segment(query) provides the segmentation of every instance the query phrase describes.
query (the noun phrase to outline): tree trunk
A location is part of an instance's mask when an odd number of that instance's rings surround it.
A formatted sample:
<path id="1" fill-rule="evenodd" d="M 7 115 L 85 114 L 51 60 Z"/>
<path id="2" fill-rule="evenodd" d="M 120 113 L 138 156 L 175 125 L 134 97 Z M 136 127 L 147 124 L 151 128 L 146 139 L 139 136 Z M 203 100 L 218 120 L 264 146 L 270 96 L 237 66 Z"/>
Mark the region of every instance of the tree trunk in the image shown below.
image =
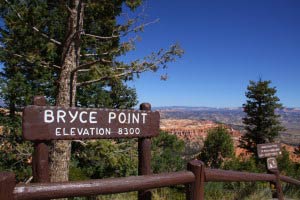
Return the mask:
<path id="1" fill-rule="evenodd" d="M 82 29 L 83 19 L 83 4 L 81 0 L 73 0 L 70 4 L 68 23 L 68 29 L 66 38 L 64 43 L 62 57 L 62 68 L 60 73 L 59 82 L 59 86 L 58 95 L 56 101 L 56 106 L 69 107 L 75 105 L 76 83 L 77 74 L 72 71 L 79 65 L 80 51 L 80 34 Z M 71 152 L 71 141 L 54 141 L 51 149 L 50 160 L 50 168 L 51 182 L 57 182 L 68 181 L 69 171 L 69 167 Z"/>

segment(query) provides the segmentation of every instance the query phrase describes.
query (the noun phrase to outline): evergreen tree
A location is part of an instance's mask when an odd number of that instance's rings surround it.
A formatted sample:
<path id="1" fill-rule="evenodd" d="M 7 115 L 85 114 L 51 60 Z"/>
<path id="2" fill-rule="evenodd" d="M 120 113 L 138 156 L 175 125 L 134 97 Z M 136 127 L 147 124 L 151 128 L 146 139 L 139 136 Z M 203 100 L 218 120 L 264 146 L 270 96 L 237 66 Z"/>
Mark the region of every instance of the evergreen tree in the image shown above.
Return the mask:
<path id="1" fill-rule="evenodd" d="M 160 50 L 144 58 L 127 63 L 121 62 L 118 57 L 133 49 L 138 37 L 136 37 L 137 32 L 142 31 L 147 24 L 141 22 L 139 17 L 133 17 L 128 13 L 122 13 L 126 5 L 129 12 L 136 9 L 141 5 L 141 1 L 122 0 L 116 1 L 107 0 L 99 1 L 78 0 L 70 1 L 44 1 L 18 0 L 14 1 L 8 0 L 0 0 L 0 17 L 4 24 L 0 29 L 0 61 L 4 63 L 4 69 L 1 75 L 2 82 L 1 90 L 9 92 L 1 94 L 12 110 L 12 113 L 20 107 L 27 104 L 31 96 L 42 94 L 58 106 L 68 107 L 76 105 L 76 92 L 92 84 L 98 84 L 98 90 L 102 91 L 109 87 L 113 88 L 112 80 L 118 80 L 120 85 L 124 80 L 131 80 L 144 71 L 155 71 L 160 68 L 165 68 L 167 63 L 173 60 L 184 52 L 176 45 L 172 45 L 168 50 Z M 68 173 L 71 145 L 70 141 L 57 141 L 53 143 L 50 166 L 52 181 L 67 181 Z M 9 85 L 14 80 L 21 80 L 22 86 L 32 92 L 19 93 L 24 96 L 9 95 L 15 92 Z M 123 20 L 116 20 L 124 14 Z M 84 102 L 89 105 L 94 102 Z"/>
<path id="2" fill-rule="evenodd" d="M 175 135 L 171 135 L 166 132 L 161 131 L 160 134 L 152 139 L 151 154 L 152 155 L 151 166 L 154 173 L 171 172 L 182 170 L 185 168 L 183 156 L 185 147 L 184 145 L 184 141 L 179 139 Z"/>
<path id="3" fill-rule="evenodd" d="M 210 167 L 215 168 L 220 168 L 223 162 L 226 158 L 232 158 L 234 155 L 234 147 L 232 139 L 228 131 L 225 127 L 221 126 L 218 127 L 214 128 L 209 131 L 206 139 L 205 139 L 203 148 L 200 153 L 199 158 L 201 160 L 205 163 Z"/>
<path id="4" fill-rule="evenodd" d="M 280 131 L 283 131 L 284 129 L 279 120 L 280 116 L 276 114 L 276 110 L 282 108 L 282 104 L 279 103 L 279 99 L 276 95 L 277 91 L 275 87 L 270 87 L 271 81 L 265 81 L 259 80 L 258 82 L 250 81 L 250 85 L 247 87 L 248 91 L 246 93 L 247 100 L 245 104 L 243 104 L 244 111 L 247 115 L 242 119 L 245 126 L 246 133 L 241 137 L 240 144 L 240 148 L 245 148 L 248 152 L 253 153 L 257 159 L 257 144 L 268 143 L 274 142 Z"/>

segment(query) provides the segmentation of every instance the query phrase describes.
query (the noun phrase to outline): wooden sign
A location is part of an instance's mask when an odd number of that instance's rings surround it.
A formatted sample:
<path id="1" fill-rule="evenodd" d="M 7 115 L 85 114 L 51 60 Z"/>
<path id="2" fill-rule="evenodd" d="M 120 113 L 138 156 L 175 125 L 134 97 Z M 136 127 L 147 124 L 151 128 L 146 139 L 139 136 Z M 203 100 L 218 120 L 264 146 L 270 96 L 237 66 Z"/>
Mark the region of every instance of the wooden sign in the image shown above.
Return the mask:
<path id="1" fill-rule="evenodd" d="M 281 145 L 278 143 L 267 143 L 263 144 L 258 144 L 257 147 L 258 157 L 260 158 L 275 157 L 279 155 L 281 155 L 282 151 L 281 153 Z"/>
<path id="2" fill-rule="evenodd" d="M 69 140 L 92 139 L 123 138 L 148 137 L 152 137 L 159 134 L 159 128 L 160 116 L 158 112 L 146 111 L 121 110 L 105 109 L 73 108 L 52 107 L 46 106 L 28 106 L 24 109 L 23 116 L 23 137 L 27 140 L 35 141 L 48 140 Z"/>
<path id="3" fill-rule="evenodd" d="M 271 158 L 267 158 L 267 166 L 268 170 L 274 170 L 278 169 L 278 166 L 277 161 L 275 157 L 269 157 Z"/>

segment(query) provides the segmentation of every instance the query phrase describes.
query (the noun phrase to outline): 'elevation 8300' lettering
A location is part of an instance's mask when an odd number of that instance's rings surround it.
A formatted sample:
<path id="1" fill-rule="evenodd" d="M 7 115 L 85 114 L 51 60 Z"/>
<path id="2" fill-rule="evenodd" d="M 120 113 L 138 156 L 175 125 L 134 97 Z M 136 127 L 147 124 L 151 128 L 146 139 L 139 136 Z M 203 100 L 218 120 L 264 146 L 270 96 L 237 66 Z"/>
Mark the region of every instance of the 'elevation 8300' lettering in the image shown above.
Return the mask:
<path id="1" fill-rule="evenodd" d="M 139 135 L 140 133 L 140 128 L 119 128 L 118 130 L 118 134 L 121 135 Z"/>

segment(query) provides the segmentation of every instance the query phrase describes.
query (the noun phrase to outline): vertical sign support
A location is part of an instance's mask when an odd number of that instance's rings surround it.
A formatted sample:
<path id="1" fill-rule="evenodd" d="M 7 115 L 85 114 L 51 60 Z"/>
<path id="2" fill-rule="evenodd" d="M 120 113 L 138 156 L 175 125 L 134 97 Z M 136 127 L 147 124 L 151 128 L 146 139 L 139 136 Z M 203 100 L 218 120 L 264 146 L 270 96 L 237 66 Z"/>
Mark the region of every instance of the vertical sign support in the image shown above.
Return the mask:
<path id="1" fill-rule="evenodd" d="M 274 170 L 268 170 L 273 174 L 274 174 L 276 178 L 275 182 L 270 183 L 275 185 L 276 192 L 273 192 L 272 194 L 272 198 L 277 198 L 279 200 L 284 200 L 283 192 L 282 189 L 280 181 L 280 174 L 278 169 Z"/>
<path id="2" fill-rule="evenodd" d="M 15 181 L 15 175 L 13 173 L 9 172 L 0 172 L 0 199 L 3 200 L 12 200 L 14 199 L 13 192 L 16 184 Z"/>
<path id="3" fill-rule="evenodd" d="M 49 169 L 49 152 L 48 147 L 46 143 L 42 141 L 39 141 L 34 143 L 34 150 L 32 164 L 32 171 L 34 182 L 44 183 L 45 182 L 50 182 Z M 43 96 L 35 96 L 34 99 L 34 105 L 41 106 L 46 106 L 47 102 L 45 97 Z"/>
<path id="4" fill-rule="evenodd" d="M 191 160 L 187 165 L 187 170 L 188 170 L 194 173 L 195 177 L 195 181 L 193 183 L 189 184 L 185 187 L 187 187 L 186 199 L 189 200 L 204 200 L 204 189 L 205 179 L 204 181 L 205 176 L 204 172 L 205 166 L 203 162 L 199 160 Z"/>
<path id="5" fill-rule="evenodd" d="M 258 157 L 261 158 L 267 158 L 267 166 L 268 172 L 274 174 L 275 178 L 275 181 L 271 181 L 270 184 L 272 191 L 272 198 L 277 198 L 278 200 L 282 200 L 284 199 L 281 185 L 280 180 L 280 173 L 278 169 L 278 165 L 275 157 L 282 154 L 281 150 L 281 146 L 280 143 L 265 143 L 263 144 L 259 144 L 257 145 L 257 149 Z"/>
<path id="6" fill-rule="evenodd" d="M 151 138 L 139 138 L 138 141 L 138 160 L 139 158 L 138 167 L 138 174 L 141 175 L 147 175 L 151 174 Z M 142 191 L 138 191 L 138 200 L 151 200 L 152 196 L 151 191 L 149 190 L 144 190 Z M 142 103 L 140 106 L 140 110 L 149 111 L 151 111 L 151 104 L 147 103 Z"/>

